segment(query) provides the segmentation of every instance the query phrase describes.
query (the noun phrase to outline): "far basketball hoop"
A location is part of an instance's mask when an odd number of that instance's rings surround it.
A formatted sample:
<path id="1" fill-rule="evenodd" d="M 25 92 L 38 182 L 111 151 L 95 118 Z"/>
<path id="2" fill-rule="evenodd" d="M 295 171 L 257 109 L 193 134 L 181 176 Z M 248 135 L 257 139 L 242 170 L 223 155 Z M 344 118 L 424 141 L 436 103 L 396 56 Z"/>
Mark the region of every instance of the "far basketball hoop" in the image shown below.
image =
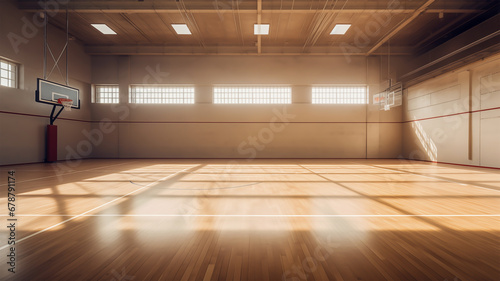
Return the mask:
<path id="1" fill-rule="evenodd" d="M 380 106 L 380 110 L 388 111 L 392 108 L 394 107 L 401 106 L 402 104 L 402 94 L 403 90 L 402 83 L 397 83 L 397 84 L 390 86 L 382 92 L 373 96 L 373 104 L 379 104 Z"/>

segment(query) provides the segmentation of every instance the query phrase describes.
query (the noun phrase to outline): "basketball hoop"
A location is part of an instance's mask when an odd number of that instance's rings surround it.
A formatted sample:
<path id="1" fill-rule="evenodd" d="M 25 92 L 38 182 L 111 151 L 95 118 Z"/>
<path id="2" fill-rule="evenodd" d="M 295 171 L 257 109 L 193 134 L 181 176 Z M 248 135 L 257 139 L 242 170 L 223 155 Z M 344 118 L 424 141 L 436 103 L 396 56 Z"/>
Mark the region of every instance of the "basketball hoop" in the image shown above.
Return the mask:
<path id="1" fill-rule="evenodd" d="M 71 111 L 71 108 L 73 104 L 73 100 L 64 98 L 60 98 L 59 100 L 58 98 L 58 103 L 62 105 L 63 106 L 65 110 Z"/>

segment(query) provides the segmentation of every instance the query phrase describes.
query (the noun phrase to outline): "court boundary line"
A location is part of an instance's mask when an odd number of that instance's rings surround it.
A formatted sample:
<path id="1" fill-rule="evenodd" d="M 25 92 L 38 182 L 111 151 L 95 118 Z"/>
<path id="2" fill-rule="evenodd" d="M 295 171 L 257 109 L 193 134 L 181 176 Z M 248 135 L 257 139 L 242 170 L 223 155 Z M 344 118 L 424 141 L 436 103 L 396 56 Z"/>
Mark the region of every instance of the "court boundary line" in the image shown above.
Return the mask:
<path id="1" fill-rule="evenodd" d="M 186 171 L 194 167 L 189 167 L 182 170 L 169 175 L 147 185 L 132 191 L 126 194 L 105 203 L 91 209 L 78 215 L 72 217 L 63 221 L 41 230 L 31 234 L 27 236 L 20 239 L 16 240 L 16 244 L 17 244 L 28 239 L 45 232 L 51 229 L 71 221 L 84 216 L 91 212 L 101 208 L 114 202 L 131 195 L 137 192 L 153 185 L 159 182 L 164 181 L 170 178 Z M 8 244 L 0 247 L 0 251 L 11 246 Z M 18 216 L 20 215 L 15 215 Z"/>
<path id="2" fill-rule="evenodd" d="M 128 164 L 127 162 L 123 162 L 123 163 L 114 164 L 105 166 L 99 167 L 83 170 L 76 171 L 60 174 L 62 175 L 54 175 L 25 180 L 20 181 L 16 181 L 16 185 L 18 183 L 21 183 L 33 181 L 43 179 L 68 175 L 78 173 L 85 172 L 93 170 L 100 169 L 108 167 L 116 166 L 121 165 Z M 6 186 L 8 183 L 4 184 L 0 184 L 0 186 Z M 77 159 L 80 160 L 94 160 L 92 159 Z M 31 163 L 34 164 L 43 164 L 43 162 L 39 162 L 41 163 Z M 21 164 L 19 165 L 23 165 L 25 164 Z"/>
<path id="3" fill-rule="evenodd" d="M 96 214 L 72 215 L 55 215 L 33 214 L 27 214 L 23 215 L 15 215 L 18 217 L 59 217 L 74 216 L 75 218 L 80 217 L 313 217 L 311 218 L 318 217 L 500 217 L 500 214 L 431 214 L 409 215 L 402 214 L 386 215 L 381 214 L 373 215 L 368 214 L 362 215 L 337 215 L 339 214 L 331 215 L 298 215 L 282 214 L 284 215 L 276 214 L 275 215 L 269 214 L 254 214 L 256 215 L 246 214 L 219 215 L 203 214 Z M 8 215 L 0 215 L 0 217 L 8 217 Z"/>
<path id="4" fill-rule="evenodd" d="M 225 187 L 213 188 L 207 188 L 203 189 L 197 188 L 188 189 L 174 188 L 165 188 L 166 190 L 185 191 L 202 191 L 230 189 L 242 188 L 244 187 L 256 185 L 261 183 L 263 182 L 250 182 L 252 183 L 236 186 Z M 130 180 L 129 182 L 132 184 L 139 186 L 145 186 Z M 194 173 L 189 173 L 192 174 Z"/>

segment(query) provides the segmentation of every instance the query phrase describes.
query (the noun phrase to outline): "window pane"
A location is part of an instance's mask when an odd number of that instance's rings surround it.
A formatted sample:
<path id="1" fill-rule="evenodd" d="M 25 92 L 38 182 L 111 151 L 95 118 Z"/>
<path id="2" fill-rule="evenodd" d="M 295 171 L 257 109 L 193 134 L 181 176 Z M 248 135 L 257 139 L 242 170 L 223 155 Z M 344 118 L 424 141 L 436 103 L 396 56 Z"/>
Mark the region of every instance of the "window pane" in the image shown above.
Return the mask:
<path id="1" fill-rule="evenodd" d="M 194 104 L 194 87 L 180 86 L 150 86 L 152 85 L 144 86 L 140 85 L 131 86 L 129 101 L 131 103 L 158 104 Z"/>
<path id="2" fill-rule="evenodd" d="M 312 87 L 312 103 L 315 104 L 367 104 L 366 87 L 352 87 Z"/>
<path id="3" fill-rule="evenodd" d="M 96 103 L 119 103 L 119 87 L 117 86 L 105 85 L 107 86 L 96 86 Z"/>
<path id="4" fill-rule="evenodd" d="M 216 104 L 291 104 L 292 99 L 291 96 L 291 87 L 272 87 L 214 87 L 213 92 L 213 102 Z"/>
<path id="5" fill-rule="evenodd" d="M 15 63 L 0 59 L 0 85 L 2 86 L 11 87 L 13 88 L 17 86 L 17 66 Z"/>

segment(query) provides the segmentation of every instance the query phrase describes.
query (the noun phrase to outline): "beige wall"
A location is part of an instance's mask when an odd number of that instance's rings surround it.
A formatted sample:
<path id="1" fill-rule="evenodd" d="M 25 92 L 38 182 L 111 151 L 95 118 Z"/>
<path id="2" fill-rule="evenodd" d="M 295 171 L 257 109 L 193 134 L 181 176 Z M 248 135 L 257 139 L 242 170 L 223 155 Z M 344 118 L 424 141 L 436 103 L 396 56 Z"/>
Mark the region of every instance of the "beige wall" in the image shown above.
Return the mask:
<path id="1" fill-rule="evenodd" d="M 408 158 L 452 163 L 493 167 L 500 167 L 500 56 L 496 55 L 469 65 L 450 73 L 445 74 L 411 87 L 407 91 L 405 102 L 404 118 L 406 122 L 404 126 L 404 155 Z M 470 110 L 473 114 L 467 114 Z"/>
<path id="2" fill-rule="evenodd" d="M 12 60 L 20 64 L 21 83 L 19 89 L 0 87 L 0 165 L 44 161 L 45 155 L 45 133 L 46 127 L 52 106 L 35 102 L 36 79 L 43 77 L 43 28 L 38 27 L 33 22 L 33 15 L 19 11 L 11 1 L 2 1 L 0 13 L 0 57 Z M 69 48 L 70 52 L 69 69 L 70 76 L 69 85 L 80 89 L 82 109 L 61 113 L 62 118 L 85 120 L 90 120 L 90 57 L 84 53 L 83 46 L 72 40 Z M 68 154 L 68 150 L 76 150 L 78 145 L 85 137 L 82 132 L 90 128 L 90 123 L 60 119 L 55 122 L 58 127 L 59 134 L 58 139 L 59 144 L 58 155 L 59 159 L 65 159 Z M 61 50 L 65 42 L 65 34 L 50 25 L 49 30 L 49 41 L 55 54 Z M 63 84 L 64 80 L 56 70 L 49 79 Z M 21 43 L 12 45 L 7 36 L 15 36 Z M 61 65 L 65 66 L 65 57 L 63 56 Z M 10 112 L 20 113 L 25 115 L 10 114 Z M 49 65 L 49 71 L 53 64 L 51 61 Z"/>
<path id="3" fill-rule="evenodd" d="M 108 120 L 115 121 L 112 131 L 103 135 L 105 139 L 95 147 L 93 157 L 131 158 L 144 157 L 212 158 L 383 158 L 393 158 L 401 155 L 401 108 L 388 112 L 379 111 L 378 105 L 311 105 L 311 85 L 368 85 L 371 96 L 378 91 L 380 79 L 378 57 L 352 57 L 350 63 L 342 56 L 224 56 L 99 56 L 92 59 L 92 84 L 120 84 L 121 96 L 121 105 L 91 104 L 93 121 Z M 211 103 L 213 84 L 290 85 L 293 91 L 293 105 L 217 105 Z M 128 85 L 141 83 L 194 85 L 196 90 L 196 105 L 132 105 L 127 103 Z M 284 112 L 290 115 L 288 124 L 275 124 L 271 121 Z M 93 124 L 94 132 L 99 135 L 98 124 Z M 252 145 L 252 138 L 257 139 L 256 144 Z"/>

